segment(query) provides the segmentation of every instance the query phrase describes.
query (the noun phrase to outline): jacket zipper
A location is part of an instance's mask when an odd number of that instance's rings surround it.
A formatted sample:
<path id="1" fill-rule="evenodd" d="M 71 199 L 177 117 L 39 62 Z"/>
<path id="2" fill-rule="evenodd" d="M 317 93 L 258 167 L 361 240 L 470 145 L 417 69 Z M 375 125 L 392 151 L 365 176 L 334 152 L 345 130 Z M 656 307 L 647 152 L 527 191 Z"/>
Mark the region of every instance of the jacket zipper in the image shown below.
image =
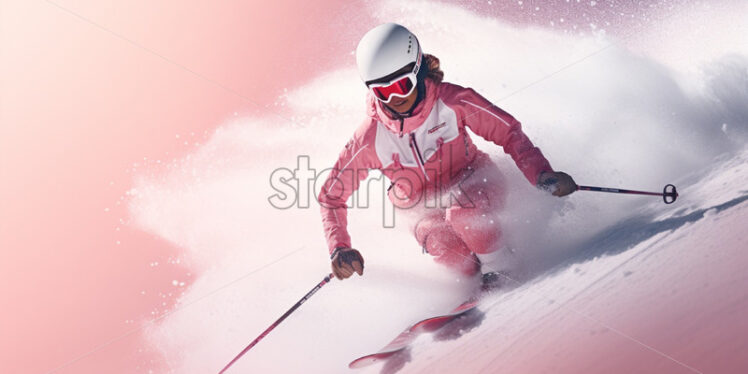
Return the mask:
<path id="1" fill-rule="evenodd" d="M 419 166 L 426 180 L 429 181 L 430 179 L 427 174 L 424 166 L 426 162 L 424 162 L 417 144 L 415 139 L 415 135 L 413 133 L 409 133 L 409 144 L 412 152 L 416 158 L 416 162 Z M 400 126 L 400 137 L 402 137 L 404 133 L 404 118 L 399 116 Z"/>
<path id="2" fill-rule="evenodd" d="M 465 149 L 465 155 L 467 159 L 469 155 L 468 149 L 469 151 L 468 136 L 467 132 L 463 127 L 461 130 L 463 136 L 463 140 Z"/>
<path id="3" fill-rule="evenodd" d="M 425 163 L 422 157 L 416 141 L 414 133 L 410 133 L 409 136 L 410 136 L 409 143 L 412 151 L 420 168 L 424 175 L 426 180 L 429 181 L 430 179 L 427 174 L 424 166 Z"/>

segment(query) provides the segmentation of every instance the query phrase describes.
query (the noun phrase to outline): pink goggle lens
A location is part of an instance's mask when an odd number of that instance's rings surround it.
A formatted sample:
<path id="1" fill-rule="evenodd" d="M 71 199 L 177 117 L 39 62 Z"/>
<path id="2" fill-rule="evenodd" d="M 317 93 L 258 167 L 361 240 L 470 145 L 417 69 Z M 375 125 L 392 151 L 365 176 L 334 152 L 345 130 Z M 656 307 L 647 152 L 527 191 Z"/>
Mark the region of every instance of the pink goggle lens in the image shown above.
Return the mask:
<path id="1" fill-rule="evenodd" d="M 373 92 L 380 100 L 385 101 L 389 101 L 390 97 L 394 94 L 402 96 L 407 96 L 413 87 L 413 84 L 407 75 L 390 84 L 386 86 L 380 86 L 372 87 Z"/>

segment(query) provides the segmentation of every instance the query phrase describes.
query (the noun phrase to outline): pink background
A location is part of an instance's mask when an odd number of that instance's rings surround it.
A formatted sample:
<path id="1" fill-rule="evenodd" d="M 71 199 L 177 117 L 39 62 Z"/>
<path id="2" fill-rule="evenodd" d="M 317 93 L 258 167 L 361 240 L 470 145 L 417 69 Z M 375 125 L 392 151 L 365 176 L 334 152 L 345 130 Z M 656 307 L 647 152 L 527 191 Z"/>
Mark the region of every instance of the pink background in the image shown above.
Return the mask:
<path id="1" fill-rule="evenodd" d="M 159 355 L 144 350 L 139 321 L 149 318 L 156 307 L 166 310 L 174 300 L 172 280 L 195 278 L 190 270 L 169 261 L 179 255 L 179 249 L 128 225 L 124 196 L 132 184 L 133 175 L 144 162 L 167 161 L 185 154 L 233 113 L 261 113 L 285 87 L 313 78 L 319 72 L 352 63 L 351 53 L 359 36 L 374 24 L 365 14 L 355 13 L 360 4 L 348 1 L 207 2 L 199 5 L 180 1 L 71 1 L 48 2 L 35 0 L 3 2 L 0 23 L 0 203 L 0 294 L 3 298 L 0 325 L 0 372 L 42 373 L 61 368 L 58 373 L 137 372 L 144 367 L 159 367 Z M 532 18 L 526 11 L 485 11 L 486 15 L 506 17 L 517 23 L 546 24 L 563 2 L 553 2 Z M 624 30 L 639 20 L 613 22 L 610 31 Z M 569 12 L 569 20 L 586 22 L 580 13 Z M 159 262 L 158 271 L 148 264 Z"/>
<path id="2" fill-rule="evenodd" d="M 0 156 L 0 294 L 4 298 L 0 321 L 0 372 L 45 373 L 137 328 L 138 324 L 124 321 L 144 319 L 165 300 L 158 293 L 173 289 L 172 279 L 185 278 L 188 270 L 168 263 L 169 257 L 178 254 L 178 248 L 120 222 L 127 219 L 125 204 L 119 204 L 132 184 L 133 171 L 146 159 L 167 161 L 191 151 L 198 140 L 236 112 L 247 113 L 261 109 L 257 105 L 212 83 L 225 85 L 262 106 L 271 103 L 283 87 L 313 76 L 313 72 L 335 66 L 341 58 L 349 58 L 348 50 L 333 50 L 335 29 L 323 26 L 326 20 L 339 20 L 341 12 L 351 8 L 344 1 L 310 2 L 281 1 L 244 3 L 211 2 L 197 5 L 180 1 L 131 1 L 125 2 L 59 1 L 67 11 L 43 1 L 2 2 L 2 82 Z M 138 331 L 63 369 L 59 373 L 134 372 L 139 362 L 158 358 L 146 352 L 136 353 L 142 344 Z M 182 68 L 142 49 L 146 48 L 184 67 Z M 97 23 L 102 29 L 75 16 L 70 11 Z"/>

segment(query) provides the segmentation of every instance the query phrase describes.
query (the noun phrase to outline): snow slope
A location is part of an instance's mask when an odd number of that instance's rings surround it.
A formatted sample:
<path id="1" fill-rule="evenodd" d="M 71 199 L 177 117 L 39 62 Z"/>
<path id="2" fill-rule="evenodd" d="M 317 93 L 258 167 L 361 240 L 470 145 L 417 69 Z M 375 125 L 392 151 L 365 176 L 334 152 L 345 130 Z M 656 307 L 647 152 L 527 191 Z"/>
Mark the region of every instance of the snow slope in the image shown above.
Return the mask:
<path id="1" fill-rule="evenodd" d="M 669 207 L 652 198 L 579 192 L 563 200 L 548 196 L 528 185 L 509 159 L 497 147 L 478 141 L 506 174 L 510 198 L 503 216 L 507 243 L 521 256 L 529 269 L 518 290 L 485 301 L 483 325 L 457 340 L 416 346 L 402 372 L 705 372 L 745 372 L 746 324 L 745 242 L 740 235 L 745 228 L 746 136 L 748 129 L 748 50 L 709 49 L 713 53 L 679 61 L 677 69 L 602 33 L 584 36 L 561 34 L 543 28 L 520 28 L 448 5 L 418 2 L 371 4 L 377 19 L 407 23 L 417 34 L 426 51 L 441 57 L 447 80 L 472 87 L 517 117 L 556 169 L 569 172 L 581 184 L 659 190 L 665 183 L 677 183 L 683 197 Z M 183 260 L 197 276 L 175 308 L 154 324 L 148 324 L 148 339 L 165 354 L 173 374 L 216 372 L 324 276 L 330 268 L 316 204 L 301 198 L 292 209 L 274 209 L 267 200 L 275 193 L 268 181 L 274 169 L 296 169 L 299 155 L 309 156 L 310 166 L 320 171 L 329 166 L 363 116 L 364 89 L 359 82 L 352 57 L 341 69 L 323 74 L 278 99 L 277 115 L 236 119 L 220 127 L 209 141 L 189 157 L 141 175 L 130 193 L 131 223 L 184 249 Z M 237 363 L 233 372 L 346 372 L 349 360 L 378 349 L 412 321 L 450 309 L 464 298 L 472 280 L 457 278 L 428 259 L 405 229 L 381 227 L 387 204 L 382 197 L 383 184 L 370 195 L 369 207 L 350 210 L 350 229 L 354 245 L 366 256 L 366 275 L 328 285 Z M 464 41 L 491 48 L 464 49 Z"/>
<path id="2" fill-rule="evenodd" d="M 579 248 L 579 252 L 566 263 L 510 292 L 489 297 L 482 304 L 483 320 L 479 327 L 454 340 L 433 343 L 431 337 L 421 338 L 411 351 L 412 363 L 404 357 L 396 360 L 407 373 L 448 372 L 443 369 L 460 367 L 462 373 L 743 373 L 748 369 L 748 323 L 745 312 L 748 308 L 748 278 L 746 274 L 748 241 L 744 233 L 748 219 L 748 150 L 732 158 L 715 163 L 714 169 L 684 191 L 678 205 L 665 209 L 655 201 L 634 216 L 602 232 Z M 384 372 L 393 372 L 398 365 L 391 363 Z M 368 372 L 379 372 L 379 367 Z"/>

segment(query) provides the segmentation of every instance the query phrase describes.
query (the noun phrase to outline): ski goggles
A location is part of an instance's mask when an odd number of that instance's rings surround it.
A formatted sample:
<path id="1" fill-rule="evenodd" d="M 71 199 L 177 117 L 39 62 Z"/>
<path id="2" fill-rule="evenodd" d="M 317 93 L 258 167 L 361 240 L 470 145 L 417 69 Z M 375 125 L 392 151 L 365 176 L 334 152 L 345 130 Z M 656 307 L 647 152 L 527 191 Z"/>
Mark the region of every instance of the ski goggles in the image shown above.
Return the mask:
<path id="1" fill-rule="evenodd" d="M 377 98 L 384 103 L 388 103 L 395 97 L 403 98 L 409 96 L 415 88 L 417 82 L 416 73 L 410 72 L 391 81 L 384 83 L 373 83 L 369 85 L 369 87 Z"/>
<path id="2" fill-rule="evenodd" d="M 412 71 L 408 72 L 396 77 L 390 81 L 378 83 L 371 83 L 367 85 L 378 99 L 384 103 L 388 103 L 395 97 L 403 98 L 409 96 L 417 86 L 417 74 L 419 70 L 421 61 L 421 55 L 419 54 Z"/>

